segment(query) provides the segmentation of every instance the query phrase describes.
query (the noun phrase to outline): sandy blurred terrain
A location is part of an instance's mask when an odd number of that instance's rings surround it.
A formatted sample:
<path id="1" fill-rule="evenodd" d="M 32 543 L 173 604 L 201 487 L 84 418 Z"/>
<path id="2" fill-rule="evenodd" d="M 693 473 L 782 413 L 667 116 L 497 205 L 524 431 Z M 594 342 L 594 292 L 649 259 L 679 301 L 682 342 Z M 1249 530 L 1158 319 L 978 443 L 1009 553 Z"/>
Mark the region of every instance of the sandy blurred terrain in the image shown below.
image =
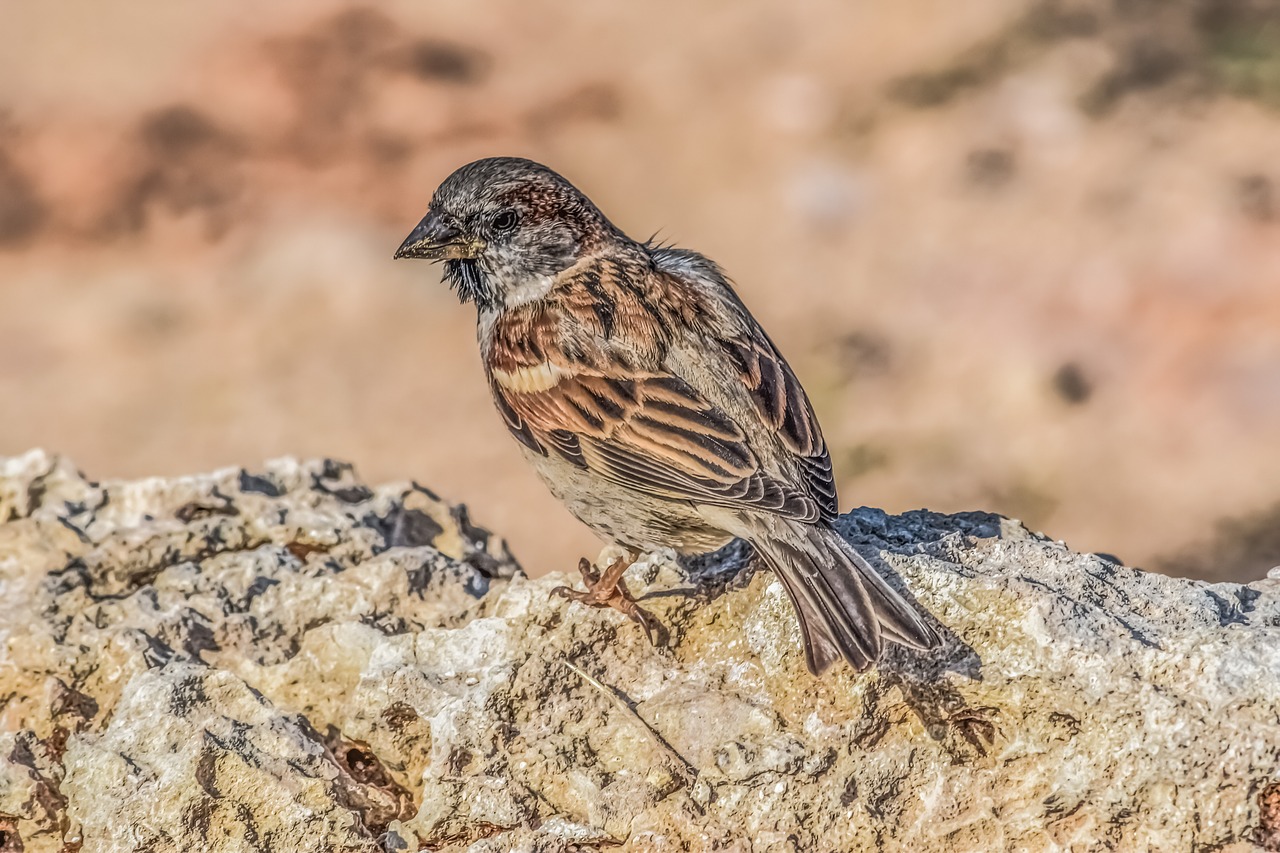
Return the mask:
<path id="1" fill-rule="evenodd" d="M 38 445 L 68 454 L 95 477 L 185 473 L 287 454 L 348 458 L 371 481 L 413 478 L 471 506 L 476 520 L 505 534 L 530 572 L 567 567 L 598 544 L 546 495 L 492 412 L 475 353 L 472 309 L 458 306 L 430 266 L 389 260 L 446 173 L 477 156 L 516 154 L 543 160 L 576 182 L 634 237 L 659 236 L 704 251 L 726 267 L 810 390 L 833 448 L 844 505 L 999 510 L 1082 549 L 1112 552 L 1131 564 L 1208 576 L 1257 577 L 1280 561 L 1280 7 L 1272 2 L 977 2 L 648 4 L 331 2 L 76 2 L 0 5 L 0 456 Z"/>

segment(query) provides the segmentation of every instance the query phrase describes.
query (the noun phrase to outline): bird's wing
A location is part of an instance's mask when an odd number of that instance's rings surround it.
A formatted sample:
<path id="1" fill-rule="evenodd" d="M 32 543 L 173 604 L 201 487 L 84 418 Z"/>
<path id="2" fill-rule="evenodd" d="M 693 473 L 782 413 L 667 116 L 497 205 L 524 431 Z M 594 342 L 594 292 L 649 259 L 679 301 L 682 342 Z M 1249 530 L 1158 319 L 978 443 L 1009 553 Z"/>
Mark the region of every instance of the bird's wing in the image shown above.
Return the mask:
<path id="1" fill-rule="evenodd" d="M 763 424 L 772 429 L 795 460 L 805 492 L 816 502 L 822 518 L 829 521 L 839 514 L 837 495 L 831 461 L 814 411 L 801 385 L 789 366 L 765 334 L 753 323 L 755 333 L 727 340 L 725 347 L 741 381 L 749 391 L 757 415 Z"/>
<path id="2" fill-rule="evenodd" d="M 658 374 L 608 377 L 586 370 L 524 368 L 537 374 L 493 370 L 490 378 L 498 408 L 512 433 L 526 445 L 544 454 L 553 452 L 605 479 L 657 497 L 730 507 L 748 507 L 802 520 L 817 520 L 820 507 L 803 492 L 787 489 L 763 472 L 740 427 L 677 376 Z"/>
<path id="3" fill-rule="evenodd" d="M 798 379 L 777 348 L 734 291 L 723 271 L 714 262 L 695 252 L 678 248 L 653 246 L 649 248 L 656 268 L 679 282 L 679 287 L 700 292 L 714 305 L 719 325 L 718 333 L 711 336 L 724 350 L 740 381 L 747 389 L 760 422 L 779 440 L 781 453 L 794 463 L 797 488 L 810 496 L 818 506 L 822 519 L 832 520 L 840 513 L 830 457 L 813 408 Z"/>
<path id="4" fill-rule="evenodd" d="M 604 479 L 660 498 L 765 511 L 808 522 L 824 517 L 823 507 L 804 488 L 797 488 L 765 471 L 741 426 L 687 382 L 662 367 L 662 358 L 641 358 L 608 350 L 604 326 L 627 327 L 631 342 L 641 334 L 630 324 L 644 322 L 643 309 L 631 307 L 623 296 L 611 301 L 607 311 L 600 311 L 599 296 L 613 285 L 607 280 L 591 282 L 596 294 L 568 325 L 553 312 L 511 312 L 499 319 L 491 335 L 486 364 L 496 405 L 511 432 L 528 447 L 543 454 L 554 453 Z M 561 299 L 558 312 L 575 312 L 573 299 Z M 587 339 L 578 333 L 587 326 Z"/>

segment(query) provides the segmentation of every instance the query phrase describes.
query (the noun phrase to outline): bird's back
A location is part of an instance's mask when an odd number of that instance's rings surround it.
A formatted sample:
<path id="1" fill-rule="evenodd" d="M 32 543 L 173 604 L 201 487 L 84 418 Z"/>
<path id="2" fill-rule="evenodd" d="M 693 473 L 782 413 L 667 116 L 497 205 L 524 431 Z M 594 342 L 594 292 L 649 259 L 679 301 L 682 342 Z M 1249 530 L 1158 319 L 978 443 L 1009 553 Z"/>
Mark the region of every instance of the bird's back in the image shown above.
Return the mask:
<path id="1" fill-rule="evenodd" d="M 830 520 L 838 514 L 837 494 L 829 454 L 811 403 L 787 362 L 744 304 L 719 266 L 699 253 L 670 247 L 651 249 L 656 274 L 670 287 L 695 293 L 702 309 L 694 323 L 676 335 L 668 358 L 669 367 L 740 422 L 750 419 L 763 420 L 774 429 L 748 429 L 752 447 L 771 476 L 813 498 L 820 518 Z M 712 366 L 724 362 L 706 358 L 706 348 L 724 347 L 739 376 L 726 377 Z"/>

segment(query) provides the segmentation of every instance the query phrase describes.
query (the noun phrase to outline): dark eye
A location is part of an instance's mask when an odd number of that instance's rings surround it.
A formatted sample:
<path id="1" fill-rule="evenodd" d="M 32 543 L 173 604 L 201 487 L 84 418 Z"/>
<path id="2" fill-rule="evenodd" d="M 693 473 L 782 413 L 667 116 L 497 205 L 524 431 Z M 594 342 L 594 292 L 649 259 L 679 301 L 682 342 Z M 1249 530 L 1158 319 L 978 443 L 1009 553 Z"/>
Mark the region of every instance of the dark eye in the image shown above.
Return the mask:
<path id="1" fill-rule="evenodd" d="M 513 229 L 517 223 L 517 213 L 513 210 L 505 210 L 496 214 L 491 221 L 492 227 L 497 231 L 504 232 Z"/>

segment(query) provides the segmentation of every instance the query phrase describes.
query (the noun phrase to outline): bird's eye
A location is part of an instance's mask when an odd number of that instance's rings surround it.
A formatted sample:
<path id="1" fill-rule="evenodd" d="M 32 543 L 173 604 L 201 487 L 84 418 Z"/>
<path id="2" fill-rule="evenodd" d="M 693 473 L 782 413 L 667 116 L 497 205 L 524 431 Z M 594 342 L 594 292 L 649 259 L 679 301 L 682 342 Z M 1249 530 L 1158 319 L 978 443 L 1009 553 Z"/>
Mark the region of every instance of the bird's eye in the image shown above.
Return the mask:
<path id="1" fill-rule="evenodd" d="M 517 222 L 517 215 L 515 211 L 511 210 L 505 210 L 496 214 L 493 218 L 491 223 L 493 228 L 498 231 L 508 231 L 514 228 Z"/>

